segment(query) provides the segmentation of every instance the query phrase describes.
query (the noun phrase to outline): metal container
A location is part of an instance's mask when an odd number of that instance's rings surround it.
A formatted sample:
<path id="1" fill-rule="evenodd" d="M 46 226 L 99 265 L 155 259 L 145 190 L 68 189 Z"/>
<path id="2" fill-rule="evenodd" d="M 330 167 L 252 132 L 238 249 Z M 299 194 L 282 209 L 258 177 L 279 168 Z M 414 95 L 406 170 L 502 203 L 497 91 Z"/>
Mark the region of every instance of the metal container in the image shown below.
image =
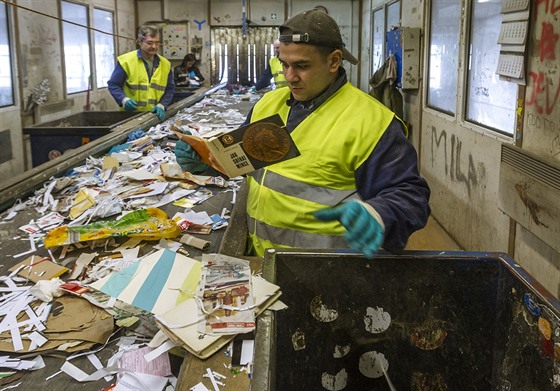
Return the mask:
<path id="1" fill-rule="evenodd" d="M 109 112 L 95 111 L 79 113 L 56 120 L 30 126 L 23 129 L 23 133 L 30 135 L 32 162 L 33 168 L 48 161 L 62 153 L 80 146 L 109 133 L 113 128 L 130 119 L 144 113 L 140 112 L 112 111 Z"/>
<path id="2" fill-rule="evenodd" d="M 359 254 L 344 252 L 270 250 L 265 256 L 264 276 L 279 285 L 283 293 L 280 298 L 289 308 L 278 312 L 267 311 L 258 319 L 252 390 L 449 390 L 558 390 L 560 386 L 560 302 L 504 253 L 435 252 L 404 252 L 398 255 L 380 253 L 370 260 Z M 385 372 L 395 387 L 390 388 Z"/>

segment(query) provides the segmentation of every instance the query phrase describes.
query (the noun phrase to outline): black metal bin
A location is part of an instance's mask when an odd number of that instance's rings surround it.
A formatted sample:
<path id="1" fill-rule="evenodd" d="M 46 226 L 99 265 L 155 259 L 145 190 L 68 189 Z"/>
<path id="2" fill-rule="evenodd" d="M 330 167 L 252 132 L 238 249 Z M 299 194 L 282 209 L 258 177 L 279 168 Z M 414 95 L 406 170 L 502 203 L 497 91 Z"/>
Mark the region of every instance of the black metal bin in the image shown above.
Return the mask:
<path id="1" fill-rule="evenodd" d="M 265 257 L 264 276 L 279 285 L 283 293 L 281 299 L 289 308 L 278 312 L 267 311 L 258 319 L 252 390 L 390 390 L 385 371 L 396 390 L 438 391 L 485 390 L 540 390 L 560 390 L 560 302 L 503 253 L 435 252 L 406 252 L 400 255 L 380 254 L 370 261 L 359 254 L 343 252 L 301 251 L 269 251 Z"/>
<path id="2" fill-rule="evenodd" d="M 131 118 L 143 114 L 139 112 L 113 111 L 106 112 L 99 111 L 92 111 L 88 112 L 83 112 L 52 121 L 33 125 L 23 129 L 23 133 L 30 135 L 31 150 L 32 156 L 32 165 L 35 167 L 48 161 L 55 157 L 60 153 L 76 148 L 91 141 L 107 134 L 115 127 Z"/>

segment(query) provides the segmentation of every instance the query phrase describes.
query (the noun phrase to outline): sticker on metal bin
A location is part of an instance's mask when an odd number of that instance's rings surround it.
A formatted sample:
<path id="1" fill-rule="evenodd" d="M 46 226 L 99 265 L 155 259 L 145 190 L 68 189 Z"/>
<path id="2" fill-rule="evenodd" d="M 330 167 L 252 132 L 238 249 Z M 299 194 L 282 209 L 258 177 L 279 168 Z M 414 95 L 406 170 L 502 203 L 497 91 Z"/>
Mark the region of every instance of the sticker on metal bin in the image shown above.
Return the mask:
<path id="1" fill-rule="evenodd" d="M 317 320 L 321 322 L 326 322 L 326 323 L 334 321 L 338 318 L 338 311 L 329 308 L 323 304 L 321 296 L 317 296 L 310 302 L 310 311 L 313 317 Z"/>
<path id="2" fill-rule="evenodd" d="M 531 314 L 535 315 L 536 316 L 540 316 L 541 314 L 540 308 L 539 306 L 534 299 L 533 295 L 527 292 L 524 296 L 524 301 L 527 308 Z"/>
<path id="3" fill-rule="evenodd" d="M 335 375 L 331 375 L 325 372 L 322 373 L 321 380 L 322 385 L 324 389 L 331 391 L 339 391 L 344 389 L 347 385 L 348 375 L 346 369 L 342 369 Z"/>
<path id="4" fill-rule="evenodd" d="M 368 332 L 373 333 L 381 333 L 388 329 L 391 323 L 391 317 L 389 313 L 384 311 L 383 308 L 378 307 L 374 308 L 368 307 L 366 311 L 366 315 L 364 317 L 365 328 Z"/>
<path id="5" fill-rule="evenodd" d="M 305 337 L 305 333 L 300 329 L 299 328 L 293 333 L 292 338 L 292 345 L 294 350 L 296 351 L 305 349 L 306 345 Z"/>

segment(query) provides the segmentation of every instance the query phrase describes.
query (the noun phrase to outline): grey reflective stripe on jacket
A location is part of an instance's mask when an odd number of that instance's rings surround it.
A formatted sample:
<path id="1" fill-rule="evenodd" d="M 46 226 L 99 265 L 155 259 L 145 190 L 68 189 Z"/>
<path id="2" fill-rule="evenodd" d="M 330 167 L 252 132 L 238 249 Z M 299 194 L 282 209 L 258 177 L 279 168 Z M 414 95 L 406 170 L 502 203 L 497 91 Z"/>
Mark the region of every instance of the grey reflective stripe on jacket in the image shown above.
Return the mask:
<path id="1" fill-rule="evenodd" d="M 338 236 L 315 234 L 292 230 L 285 228 L 276 227 L 268 225 L 264 222 L 258 221 L 247 215 L 248 228 L 249 234 L 255 234 L 259 237 L 270 241 L 278 245 L 283 245 L 291 247 L 306 248 L 350 248 L 343 236 Z"/>
<path id="2" fill-rule="evenodd" d="M 150 86 L 153 89 L 160 91 L 165 91 L 166 86 L 163 86 L 155 83 L 151 83 Z"/>
<path id="3" fill-rule="evenodd" d="M 145 85 L 139 84 L 141 85 L 135 84 L 131 84 L 127 82 L 125 82 L 127 87 L 132 90 L 146 90 L 149 88 Z"/>
<path id="4" fill-rule="evenodd" d="M 257 182 L 266 187 L 277 192 L 305 200 L 327 205 L 333 207 L 339 204 L 343 201 L 351 199 L 359 199 L 355 189 L 349 190 L 337 190 L 308 184 L 290 179 L 269 170 L 266 171 L 266 176 L 264 182 L 262 182 L 265 171 L 261 169 L 250 174 Z"/>

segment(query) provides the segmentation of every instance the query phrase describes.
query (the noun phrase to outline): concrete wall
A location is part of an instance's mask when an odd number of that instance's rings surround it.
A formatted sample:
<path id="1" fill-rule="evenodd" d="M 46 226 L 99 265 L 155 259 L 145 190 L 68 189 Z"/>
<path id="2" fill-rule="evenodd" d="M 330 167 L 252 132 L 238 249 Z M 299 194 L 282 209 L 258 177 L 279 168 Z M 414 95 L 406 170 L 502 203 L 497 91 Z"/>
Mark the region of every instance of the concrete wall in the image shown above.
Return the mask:
<path id="1" fill-rule="evenodd" d="M 527 66 L 527 85 L 524 100 L 524 118 L 522 139 L 520 143 L 522 148 L 535 154 L 545 160 L 559 164 L 560 160 L 560 42 L 558 38 L 560 31 L 558 20 L 560 16 L 560 9 L 557 2 L 547 1 L 533 2 L 532 19 L 532 33 L 529 39 L 529 60 Z M 517 223 L 514 246 L 515 259 L 553 293 L 560 298 L 560 254 Z M 560 194 L 556 194 L 557 206 L 560 206 Z"/>
<path id="2" fill-rule="evenodd" d="M 501 148 L 502 144 L 515 144 L 513 137 L 500 137 L 461 119 L 462 107 L 458 111 L 458 115 L 454 118 L 421 106 L 420 99 L 415 98 L 415 102 L 405 95 L 405 99 L 409 101 L 408 110 L 419 111 L 421 132 L 419 146 L 422 173 L 427 178 L 432 190 L 431 203 L 434 217 L 466 251 L 510 251 L 509 255 L 554 294 L 560 297 L 560 254 L 517 223 L 510 226 L 510 217 L 499 209 L 499 191 Z M 516 143 L 544 160 L 559 162 L 559 121 L 558 92 L 560 87 L 558 67 L 559 63 L 558 42 L 548 45 L 559 30 L 554 22 L 560 13 L 558 9 L 551 15 L 553 8 L 546 6 L 546 1 L 533 8 L 533 28 L 529 37 L 528 62 L 528 82 L 525 95 L 520 96 L 525 116 L 521 138 Z M 459 96 L 465 94 L 465 85 L 459 87 Z M 465 28 L 461 36 L 464 44 Z"/>

